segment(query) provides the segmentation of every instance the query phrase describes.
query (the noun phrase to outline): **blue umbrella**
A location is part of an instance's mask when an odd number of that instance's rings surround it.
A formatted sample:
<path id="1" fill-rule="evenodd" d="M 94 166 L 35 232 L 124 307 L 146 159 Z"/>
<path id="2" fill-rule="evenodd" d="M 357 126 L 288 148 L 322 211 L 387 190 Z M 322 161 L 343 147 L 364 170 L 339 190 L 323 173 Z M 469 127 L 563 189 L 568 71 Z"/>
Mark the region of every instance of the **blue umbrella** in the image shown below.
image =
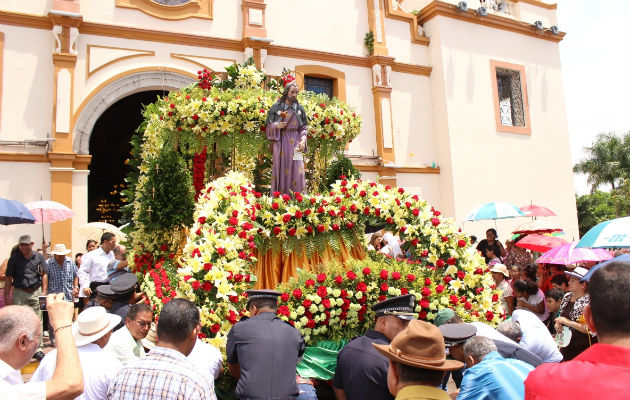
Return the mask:
<path id="1" fill-rule="evenodd" d="M 35 223 L 35 218 L 29 210 L 21 203 L 17 201 L 0 198 L 0 224 L 4 225 L 23 224 L 31 224 Z"/>
<path id="2" fill-rule="evenodd" d="M 596 265 L 591 268 L 585 275 L 583 279 L 587 281 L 590 280 L 591 276 L 593 275 L 595 271 L 613 262 L 621 262 L 628 263 L 629 268 L 630 266 L 630 254 L 623 254 L 621 255 Z"/>
<path id="3" fill-rule="evenodd" d="M 630 248 L 630 217 L 624 217 L 602 222 L 589 230 L 582 238 L 577 245 L 577 247 L 606 248 Z"/>
<path id="4" fill-rule="evenodd" d="M 527 215 L 515 205 L 510 203 L 502 202 L 490 202 L 477 207 L 471 211 L 465 219 L 465 221 L 472 221 L 511 218 L 525 216 Z"/>

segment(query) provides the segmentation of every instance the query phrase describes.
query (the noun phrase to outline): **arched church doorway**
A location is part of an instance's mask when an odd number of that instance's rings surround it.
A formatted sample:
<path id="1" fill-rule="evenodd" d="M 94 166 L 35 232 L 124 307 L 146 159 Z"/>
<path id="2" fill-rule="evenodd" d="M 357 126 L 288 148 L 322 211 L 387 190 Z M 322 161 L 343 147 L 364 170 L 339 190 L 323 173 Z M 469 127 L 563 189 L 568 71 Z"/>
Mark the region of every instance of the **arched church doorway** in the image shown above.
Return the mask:
<path id="1" fill-rule="evenodd" d="M 117 101 L 103 112 L 94 125 L 89 141 L 89 153 L 93 156 L 89 167 L 90 173 L 88 177 L 88 220 L 107 222 L 114 225 L 120 225 L 119 220 L 121 216 L 120 208 L 123 204 L 121 200 L 121 192 L 126 187 L 125 178 L 129 172 L 128 161 L 131 149 L 131 138 L 143 120 L 142 113 L 143 106 L 155 102 L 158 95 L 164 95 L 164 91 L 148 90 L 132 94 Z"/>

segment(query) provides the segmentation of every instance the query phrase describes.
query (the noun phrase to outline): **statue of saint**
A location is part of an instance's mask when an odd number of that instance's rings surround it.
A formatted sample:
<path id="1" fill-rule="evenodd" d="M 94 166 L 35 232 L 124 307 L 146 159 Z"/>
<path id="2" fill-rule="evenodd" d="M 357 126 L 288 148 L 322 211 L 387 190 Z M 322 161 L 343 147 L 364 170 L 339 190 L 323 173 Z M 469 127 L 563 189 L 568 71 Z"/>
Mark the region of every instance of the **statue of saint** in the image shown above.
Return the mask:
<path id="1" fill-rule="evenodd" d="M 306 152 L 308 121 L 304 110 L 297 100 L 299 90 L 295 83 L 289 83 L 285 87 L 281 97 L 269 110 L 266 122 L 266 137 L 271 141 L 273 154 L 271 185 L 271 192 L 277 192 L 290 195 L 294 192 L 304 192 L 306 185 L 304 167 L 304 153 Z"/>

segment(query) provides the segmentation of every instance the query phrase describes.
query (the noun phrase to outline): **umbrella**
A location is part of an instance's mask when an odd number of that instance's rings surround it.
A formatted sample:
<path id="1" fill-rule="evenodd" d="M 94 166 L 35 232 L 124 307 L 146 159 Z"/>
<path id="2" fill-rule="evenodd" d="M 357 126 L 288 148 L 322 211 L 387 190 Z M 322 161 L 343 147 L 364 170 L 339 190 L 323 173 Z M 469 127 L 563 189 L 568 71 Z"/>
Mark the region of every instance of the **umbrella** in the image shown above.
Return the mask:
<path id="1" fill-rule="evenodd" d="M 86 238 L 95 240 L 98 242 L 100 242 L 101 235 L 106 232 L 111 232 L 116 236 L 118 241 L 122 241 L 126 240 L 126 236 L 120 229 L 113 225 L 103 222 L 91 222 L 81 226 L 78 230 L 78 233 Z"/>
<path id="2" fill-rule="evenodd" d="M 551 223 L 541 220 L 531 220 L 526 223 L 519 226 L 513 233 L 518 234 L 536 234 L 557 232 L 562 231 L 562 229 Z"/>
<path id="3" fill-rule="evenodd" d="M 502 202 L 490 202 L 477 207 L 472 210 L 465 219 L 465 221 L 475 221 L 482 220 L 512 218 L 517 217 L 526 216 L 518 207 L 510 203 Z"/>
<path id="4" fill-rule="evenodd" d="M 515 245 L 523 248 L 538 252 L 545 252 L 555 247 L 560 246 L 567 243 L 567 241 L 561 238 L 552 236 L 533 234 L 531 234 L 518 241 Z"/>
<path id="5" fill-rule="evenodd" d="M 624 217 L 603 222 L 590 229 L 582 238 L 578 243 L 578 247 L 605 248 L 630 248 L 630 217 Z"/>
<path id="6" fill-rule="evenodd" d="M 29 210 L 21 203 L 17 201 L 0 198 L 0 224 L 4 225 L 23 224 L 32 224 L 35 222 L 35 218 Z"/>
<path id="7" fill-rule="evenodd" d="M 524 206 L 520 207 L 520 211 L 521 210 L 528 216 L 536 217 L 541 216 L 556 216 L 556 215 L 553 211 L 546 207 L 531 204 L 531 205 Z"/>
<path id="8" fill-rule="evenodd" d="M 621 262 L 626 263 L 630 268 L 630 254 L 623 254 L 621 255 L 616 257 L 609 260 L 596 265 L 591 268 L 584 277 L 584 280 L 590 280 L 591 277 L 596 270 L 609 264 L 613 262 Z"/>
<path id="9" fill-rule="evenodd" d="M 42 224 L 42 241 L 45 242 L 44 237 L 44 231 L 43 224 L 61 221 L 65 220 L 74 216 L 74 213 L 71 209 L 60 203 L 52 201 L 45 201 L 37 201 L 25 204 L 25 205 L 32 213 L 36 217 L 36 222 Z"/>
<path id="10" fill-rule="evenodd" d="M 602 249 L 576 248 L 577 242 L 569 243 L 553 248 L 545 253 L 535 261 L 537 263 L 560 264 L 564 265 L 573 264 L 582 262 L 595 261 L 595 262 L 608 260 L 612 258 L 612 255 L 607 251 Z"/>

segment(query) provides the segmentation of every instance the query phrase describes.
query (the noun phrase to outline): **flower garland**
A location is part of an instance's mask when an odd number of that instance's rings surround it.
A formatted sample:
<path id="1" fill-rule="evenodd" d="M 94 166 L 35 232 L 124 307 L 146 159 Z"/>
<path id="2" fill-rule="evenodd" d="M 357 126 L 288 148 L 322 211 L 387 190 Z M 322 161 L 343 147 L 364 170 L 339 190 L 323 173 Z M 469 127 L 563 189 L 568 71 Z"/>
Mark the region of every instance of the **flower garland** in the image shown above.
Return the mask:
<path id="1" fill-rule="evenodd" d="M 207 148 L 205 145 L 200 153 L 196 153 L 193 158 L 193 184 L 195 191 L 195 200 L 197 200 L 204 186 L 205 172 L 205 166 L 207 158 Z"/>
<path id="2" fill-rule="evenodd" d="M 413 264 L 399 263 L 392 260 L 371 262 L 370 271 L 380 271 L 377 276 L 367 273 L 361 263 L 348 263 L 349 271 L 341 273 L 341 266 L 329 273 L 302 271 L 296 279 L 280 287 L 285 293 L 279 314 L 303 331 L 311 343 L 337 335 L 341 337 L 363 330 L 366 326 L 363 322 L 369 313 L 365 306 L 386 296 L 409 292 L 418 295 L 420 318 L 431 321 L 440 307 L 452 307 L 471 320 L 485 320 L 497 323 L 500 319 L 497 292 L 492 289 L 493 282 L 481 257 L 468 251 L 468 238 L 440 213 L 417 196 L 408 194 L 402 189 L 354 179 L 342 179 L 336 182 L 328 194 L 311 196 L 297 194 L 292 198 L 275 193 L 271 196 L 264 196 L 254 190 L 243 174 L 232 172 L 208 185 L 197 203 L 195 220 L 180 260 L 178 294 L 197 303 L 203 310 L 203 332 L 212 343 L 222 348 L 225 344 L 225 337 L 234 322 L 243 314 L 246 298 L 242 295 L 257 280 L 251 273 L 256 259 L 252 251 L 272 247 L 269 243 L 275 241 L 300 243 L 317 251 L 325 236 L 324 246 L 334 245 L 333 237 L 354 234 L 369 220 L 386 223 L 386 229 L 398 233 L 416 259 Z"/>

